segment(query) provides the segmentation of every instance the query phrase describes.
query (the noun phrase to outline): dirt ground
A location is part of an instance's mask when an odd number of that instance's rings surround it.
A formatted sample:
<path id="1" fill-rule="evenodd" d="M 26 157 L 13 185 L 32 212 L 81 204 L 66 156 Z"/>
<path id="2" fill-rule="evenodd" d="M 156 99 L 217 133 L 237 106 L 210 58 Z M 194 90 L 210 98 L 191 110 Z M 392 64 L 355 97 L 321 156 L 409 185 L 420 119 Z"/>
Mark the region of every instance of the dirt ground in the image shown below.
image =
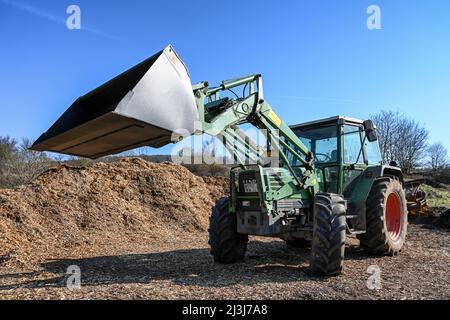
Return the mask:
<path id="1" fill-rule="evenodd" d="M 410 224 L 406 247 L 400 255 L 393 257 L 374 257 L 363 252 L 354 238 L 348 239 L 344 273 L 339 277 L 319 278 L 312 275 L 308 269 L 309 250 L 288 248 L 283 241 L 253 237 L 250 241 L 246 261 L 231 265 L 220 265 L 213 262 L 209 253 L 207 231 L 209 211 L 215 200 L 227 193 L 227 179 L 196 177 L 183 168 L 170 164 L 155 165 L 139 159 L 128 159 L 114 164 L 99 164 L 89 168 L 59 167 L 46 172 L 31 185 L 15 190 L 0 190 L 0 299 L 445 299 L 450 300 L 450 233 L 445 229 L 419 223 Z M 81 289 L 69 290 L 67 283 L 71 278 L 67 271 L 70 266 L 78 266 L 81 272 Z M 372 275 L 367 272 L 370 266 L 380 267 L 381 289 L 375 290 L 368 289 L 367 282 Z"/>
<path id="2" fill-rule="evenodd" d="M 447 231 L 424 228 L 418 225 L 411 225 L 409 238 L 405 249 L 398 257 L 371 257 L 360 250 L 355 239 L 349 241 L 344 273 L 339 277 L 324 279 L 313 277 L 308 268 L 309 251 L 302 249 L 290 249 L 281 241 L 253 238 L 249 246 L 247 258 L 244 262 L 232 265 L 219 265 L 214 263 L 209 254 L 206 234 L 186 238 L 182 237 L 161 242 L 140 243 L 137 249 L 135 244 L 129 244 L 130 248 L 124 248 L 113 255 L 91 256 L 75 259 L 58 259 L 45 261 L 36 268 L 26 270 L 0 268 L 0 299 L 7 299 L 446 299 L 450 299 L 450 252 L 448 248 L 450 235 Z M 68 279 L 67 268 L 75 264 L 81 268 L 81 290 L 68 290 L 66 284 Z M 366 271 L 370 265 L 377 265 L 381 271 L 381 290 L 369 290 L 366 283 L 370 276 Z"/>

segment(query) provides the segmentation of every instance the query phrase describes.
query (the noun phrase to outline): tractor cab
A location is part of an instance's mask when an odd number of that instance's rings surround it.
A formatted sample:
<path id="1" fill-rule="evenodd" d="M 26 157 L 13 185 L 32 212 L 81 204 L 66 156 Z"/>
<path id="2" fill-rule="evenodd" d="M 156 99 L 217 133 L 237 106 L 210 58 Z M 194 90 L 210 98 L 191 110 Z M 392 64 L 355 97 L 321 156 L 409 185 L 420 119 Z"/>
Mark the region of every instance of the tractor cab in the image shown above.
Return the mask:
<path id="1" fill-rule="evenodd" d="M 339 116 L 334 117 L 296 125 L 291 127 L 294 132 L 306 146 L 313 153 L 314 157 L 316 170 L 321 186 L 321 190 L 327 192 L 348 195 L 351 193 L 352 182 L 356 179 L 370 166 L 379 166 L 382 162 L 378 143 L 374 127 L 370 121 L 365 121 Z M 293 167 L 302 165 L 291 158 L 291 164 Z"/>

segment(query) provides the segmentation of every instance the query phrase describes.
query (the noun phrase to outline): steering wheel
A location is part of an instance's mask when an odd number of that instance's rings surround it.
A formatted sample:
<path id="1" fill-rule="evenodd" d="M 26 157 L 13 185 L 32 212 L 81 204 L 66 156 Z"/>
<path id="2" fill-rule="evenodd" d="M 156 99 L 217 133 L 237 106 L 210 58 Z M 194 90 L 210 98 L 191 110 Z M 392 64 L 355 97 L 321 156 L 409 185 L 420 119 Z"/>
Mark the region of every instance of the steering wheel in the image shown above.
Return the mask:
<path id="1" fill-rule="evenodd" d="M 332 159 L 329 155 L 321 153 L 316 153 L 315 156 L 316 161 L 319 162 L 331 162 L 332 160 Z M 323 161 L 320 161 L 318 158 L 318 156 L 321 156 L 325 158 Z"/>

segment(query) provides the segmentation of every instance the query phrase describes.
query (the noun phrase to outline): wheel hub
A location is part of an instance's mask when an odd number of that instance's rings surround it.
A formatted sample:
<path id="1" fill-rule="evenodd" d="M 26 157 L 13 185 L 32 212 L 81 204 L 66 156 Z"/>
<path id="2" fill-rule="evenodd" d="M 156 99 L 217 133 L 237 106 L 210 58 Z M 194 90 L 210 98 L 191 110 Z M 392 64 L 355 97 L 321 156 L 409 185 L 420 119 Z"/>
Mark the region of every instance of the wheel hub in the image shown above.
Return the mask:
<path id="1" fill-rule="evenodd" d="M 393 240 L 397 240 L 399 238 L 401 229 L 401 219 L 402 213 L 401 202 L 399 196 L 394 192 L 389 195 L 387 200 L 386 207 L 386 226 L 389 237 Z"/>

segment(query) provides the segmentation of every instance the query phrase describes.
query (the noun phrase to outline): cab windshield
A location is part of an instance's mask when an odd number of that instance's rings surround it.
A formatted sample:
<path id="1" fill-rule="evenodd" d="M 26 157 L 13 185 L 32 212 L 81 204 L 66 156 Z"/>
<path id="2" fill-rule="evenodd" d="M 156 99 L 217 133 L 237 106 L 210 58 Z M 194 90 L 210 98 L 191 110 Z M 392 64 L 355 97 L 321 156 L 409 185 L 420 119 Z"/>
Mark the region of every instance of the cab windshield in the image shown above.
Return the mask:
<path id="1" fill-rule="evenodd" d="M 318 128 L 302 129 L 296 129 L 295 132 L 296 134 L 309 150 L 311 150 L 315 157 L 315 164 L 325 164 L 334 163 L 338 162 L 338 142 L 337 135 L 338 129 L 337 125 L 332 125 Z M 297 166 L 301 164 L 290 155 L 289 160 L 292 166 Z"/>

